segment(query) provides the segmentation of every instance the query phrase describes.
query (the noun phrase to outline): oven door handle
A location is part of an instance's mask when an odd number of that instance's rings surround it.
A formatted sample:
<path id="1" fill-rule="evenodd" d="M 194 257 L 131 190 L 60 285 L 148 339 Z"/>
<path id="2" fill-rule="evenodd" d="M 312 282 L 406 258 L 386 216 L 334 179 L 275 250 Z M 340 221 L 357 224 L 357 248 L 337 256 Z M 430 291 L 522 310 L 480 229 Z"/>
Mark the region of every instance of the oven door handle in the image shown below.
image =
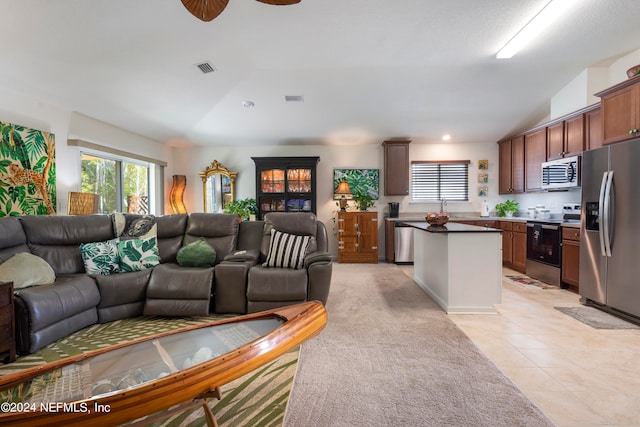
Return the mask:
<path id="1" fill-rule="evenodd" d="M 608 171 L 605 171 L 603 174 L 599 196 L 599 202 L 598 206 L 600 219 L 599 224 L 598 231 L 600 248 L 601 256 L 606 256 L 605 244 L 604 237 L 604 224 L 606 224 L 606 215 L 604 207 L 604 201 L 606 189 L 606 184 L 608 180 Z"/>
<path id="2" fill-rule="evenodd" d="M 559 226 L 553 225 L 544 224 L 540 226 L 542 229 L 553 230 L 558 230 L 559 228 Z M 531 223 L 527 223 L 527 227 L 529 227 L 533 228 L 534 226 L 535 225 Z"/>

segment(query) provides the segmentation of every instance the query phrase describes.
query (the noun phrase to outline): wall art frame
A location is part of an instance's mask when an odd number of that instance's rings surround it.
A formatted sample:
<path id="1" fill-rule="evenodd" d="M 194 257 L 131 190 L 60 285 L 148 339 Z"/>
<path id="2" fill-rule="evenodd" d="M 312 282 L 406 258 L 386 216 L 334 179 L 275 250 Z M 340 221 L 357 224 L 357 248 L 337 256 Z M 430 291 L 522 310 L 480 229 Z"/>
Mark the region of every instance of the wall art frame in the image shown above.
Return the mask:
<path id="1" fill-rule="evenodd" d="M 33 129 L 27 127 L 6 122 L 0 120 L 0 216 L 41 215 L 56 215 L 56 173 L 55 150 L 55 135 L 49 132 Z"/>
<path id="2" fill-rule="evenodd" d="M 379 169 L 360 169 L 336 168 L 334 170 L 333 185 L 334 200 L 339 200 L 342 196 L 335 193 L 341 181 L 346 180 L 349 185 L 352 194 L 360 192 L 367 194 L 374 200 L 379 200 Z M 352 199 L 353 195 L 348 195 L 345 199 Z"/>

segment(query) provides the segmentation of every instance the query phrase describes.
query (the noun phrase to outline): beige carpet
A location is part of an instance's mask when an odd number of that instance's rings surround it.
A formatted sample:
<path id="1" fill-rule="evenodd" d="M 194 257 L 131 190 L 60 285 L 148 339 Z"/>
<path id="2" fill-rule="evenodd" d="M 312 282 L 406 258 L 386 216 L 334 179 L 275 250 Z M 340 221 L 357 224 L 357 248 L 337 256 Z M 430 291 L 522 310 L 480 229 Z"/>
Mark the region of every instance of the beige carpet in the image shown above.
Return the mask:
<path id="1" fill-rule="evenodd" d="M 517 389 L 474 345 L 434 302 L 404 273 L 402 268 L 392 264 L 365 265 L 349 264 L 334 264 L 334 277 L 327 307 L 329 318 L 326 328 L 319 336 L 303 345 L 297 373 L 284 422 L 284 427 L 341 426 L 553 426 L 552 422 Z"/>

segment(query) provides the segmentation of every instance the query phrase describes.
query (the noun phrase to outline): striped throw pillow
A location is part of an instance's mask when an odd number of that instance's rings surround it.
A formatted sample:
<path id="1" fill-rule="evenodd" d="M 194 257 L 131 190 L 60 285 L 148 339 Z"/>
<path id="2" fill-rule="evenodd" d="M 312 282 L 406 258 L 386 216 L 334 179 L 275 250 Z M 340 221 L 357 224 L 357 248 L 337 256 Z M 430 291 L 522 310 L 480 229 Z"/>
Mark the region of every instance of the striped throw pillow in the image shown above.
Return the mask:
<path id="1" fill-rule="evenodd" d="M 266 260 L 263 264 L 263 267 L 274 267 L 299 269 L 303 268 L 303 263 L 306 252 L 311 236 L 296 235 L 285 233 L 272 229 L 271 232 L 271 238 L 269 250 Z"/>

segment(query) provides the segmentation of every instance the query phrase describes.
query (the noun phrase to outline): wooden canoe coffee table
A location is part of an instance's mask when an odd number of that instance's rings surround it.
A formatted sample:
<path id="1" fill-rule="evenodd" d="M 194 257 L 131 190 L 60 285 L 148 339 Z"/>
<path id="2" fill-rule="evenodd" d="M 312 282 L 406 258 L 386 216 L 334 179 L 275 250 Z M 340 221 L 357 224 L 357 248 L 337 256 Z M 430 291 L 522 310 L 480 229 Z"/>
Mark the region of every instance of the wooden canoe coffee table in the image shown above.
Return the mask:
<path id="1" fill-rule="evenodd" d="M 267 363 L 319 333 L 326 323 L 327 317 L 323 304 L 314 301 L 267 311 L 179 329 L 63 359 L 0 377 L 0 425 L 48 426 L 59 425 L 116 425 L 137 420 L 141 423 L 148 423 L 194 406 L 203 406 L 208 424 L 213 427 L 217 425 L 206 399 L 214 396 L 220 398 L 220 387 Z M 148 416 L 163 410 L 162 414 Z"/>

